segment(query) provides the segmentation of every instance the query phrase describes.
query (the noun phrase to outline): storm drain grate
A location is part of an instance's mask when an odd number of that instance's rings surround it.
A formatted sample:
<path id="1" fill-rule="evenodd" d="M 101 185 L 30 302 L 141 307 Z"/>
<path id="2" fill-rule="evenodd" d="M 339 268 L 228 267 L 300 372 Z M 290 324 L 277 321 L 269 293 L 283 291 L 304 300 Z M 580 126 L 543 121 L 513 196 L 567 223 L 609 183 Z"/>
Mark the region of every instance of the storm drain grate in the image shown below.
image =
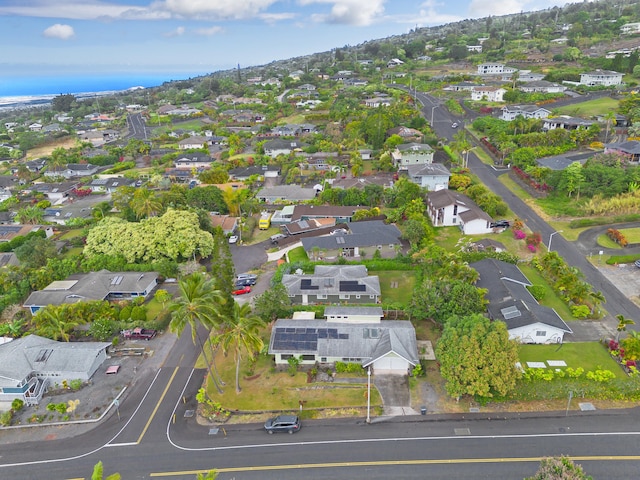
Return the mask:
<path id="1" fill-rule="evenodd" d="M 184 413 L 184 417 L 186 418 L 190 418 L 194 416 L 195 411 L 193 410 L 186 410 Z"/>
<path id="2" fill-rule="evenodd" d="M 215 427 L 209 429 L 209 435 L 217 435 L 219 431 L 219 428 Z"/>
<path id="3" fill-rule="evenodd" d="M 579 403 L 579 407 L 581 411 L 595 411 L 596 409 L 594 405 L 592 403 L 588 402 L 582 402 L 584 403 Z"/>
<path id="4" fill-rule="evenodd" d="M 455 435 L 470 435 L 470 429 L 468 428 L 455 428 L 454 431 Z"/>

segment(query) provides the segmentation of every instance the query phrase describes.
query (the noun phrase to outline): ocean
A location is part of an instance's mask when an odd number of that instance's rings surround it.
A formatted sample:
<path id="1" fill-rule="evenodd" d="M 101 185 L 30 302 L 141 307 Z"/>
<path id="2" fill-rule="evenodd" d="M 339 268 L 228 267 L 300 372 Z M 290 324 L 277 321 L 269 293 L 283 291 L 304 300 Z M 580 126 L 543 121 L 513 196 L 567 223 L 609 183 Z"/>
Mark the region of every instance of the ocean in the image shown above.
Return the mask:
<path id="1" fill-rule="evenodd" d="M 136 87 L 152 87 L 159 86 L 168 81 L 185 79 L 208 74 L 205 72 L 190 74 L 182 73 L 173 75 L 165 73 L 161 74 L 120 74 L 116 75 L 54 76 L 6 77 L 0 78 L 0 109 L 28 107 L 49 103 L 53 97 L 62 94 L 72 94 L 82 96 L 105 94 L 121 91 Z"/>

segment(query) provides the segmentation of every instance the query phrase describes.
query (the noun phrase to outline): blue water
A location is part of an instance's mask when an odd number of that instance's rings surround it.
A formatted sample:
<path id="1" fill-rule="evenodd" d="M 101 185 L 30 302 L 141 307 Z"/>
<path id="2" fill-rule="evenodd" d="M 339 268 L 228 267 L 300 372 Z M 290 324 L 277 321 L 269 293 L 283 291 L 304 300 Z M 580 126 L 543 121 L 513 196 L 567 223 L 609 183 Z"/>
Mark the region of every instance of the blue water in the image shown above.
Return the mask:
<path id="1" fill-rule="evenodd" d="M 179 74 L 132 74 L 80 76 L 5 77 L 0 79 L 0 97 L 15 96 L 28 96 L 70 94 L 96 92 L 124 90 L 135 86 L 150 87 L 159 86 L 165 82 L 173 80 L 182 80 L 205 74 L 205 72 L 190 74 L 183 73 Z"/>

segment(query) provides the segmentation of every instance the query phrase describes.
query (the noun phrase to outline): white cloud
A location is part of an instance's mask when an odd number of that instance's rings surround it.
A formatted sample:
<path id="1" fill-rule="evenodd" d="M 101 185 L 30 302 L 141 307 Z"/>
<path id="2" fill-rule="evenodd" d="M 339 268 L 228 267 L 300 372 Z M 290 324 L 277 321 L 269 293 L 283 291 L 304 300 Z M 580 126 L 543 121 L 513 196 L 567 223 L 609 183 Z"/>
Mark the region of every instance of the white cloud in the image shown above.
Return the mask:
<path id="1" fill-rule="evenodd" d="M 13 5 L 4 3 L 0 8 L 0 15 L 7 15 L 33 17 L 48 18 L 60 18 L 80 20 L 86 20 L 104 18 L 125 18 L 142 14 L 147 9 L 133 5 L 125 5 L 93 0 L 34 0 L 28 2 L 20 1 Z"/>
<path id="2" fill-rule="evenodd" d="M 211 26 L 213 27 L 196 29 L 195 32 L 196 34 L 204 36 L 212 36 L 223 32 L 224 30 L 222 27 L 218 26 Z"/>
<path id="3" fill-rule="evenodd" d="M 317 14 L 311 15 L 313 19 L 320 22 L 364 26 L 374 23 L 384 12 L 384 5 L 387 0 L 300 0 L 301 5 L 307 5 L 319 3 L 333 5 L 329 14 Z"/>
<path id="4" fill-rule="evenodd" d="M 297 17 L 298 15 L 294 13 L 264 13 L 257 16 L 264 21 L 269 24 L 274 24 L 280 21 L 291 20 Z"/>
<path id="5" fill-rule="evenodd" d="M 185 32 L 185 28 L 182 26 L 178 26 L 175 30 L 168 32 L 164 34 L 163 35 L 168 38 L 182 36 Z"/>
<path id="6" fill-rule="evenodd" d="M 61 39 L 62 40 L 67 40 L 75 36 L 74 28 L 68 25 L 60 24 L 54 24 L 44 30 L 43 34 L 45 37 Z"/>
<path id="7" fill-rule="evenodd" d="M 191 0 L 187 1 L 183 0 L 160 0 L 151 4 L 152 10 L 159 10 L 168 12 L 173 16 L 185 18 L 210 19 L 235 19 L 252 18 L 269 7 L 278 0 Z"/>
<path id="8" fill-rule="evenodd" d="M 491 16 L 497 16 L 525 12 L 536 11 L 541 10 L 555 6 L 562 6 L 568 3 L 564 0 L 502 0 L 498 2 L 494 0 L 471 0 L 468 9 L 468 16 L 472 18 L 479 18 Z"/>

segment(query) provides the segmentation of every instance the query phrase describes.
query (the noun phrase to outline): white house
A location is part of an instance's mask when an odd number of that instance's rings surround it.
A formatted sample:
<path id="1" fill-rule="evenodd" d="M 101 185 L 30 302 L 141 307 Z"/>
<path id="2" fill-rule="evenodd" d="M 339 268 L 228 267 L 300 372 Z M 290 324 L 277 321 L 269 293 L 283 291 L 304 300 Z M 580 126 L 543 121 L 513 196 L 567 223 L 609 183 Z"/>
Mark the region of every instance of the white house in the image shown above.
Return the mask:
<path id="1" fill-rule="evenodd" d="M 511 121 L 520 116 L 527 119 L 536 119 L 547 118 L 552 112 L 536 105 L 510 105 L 501 108 L 502 112 L 501 119 L 507 121 Z"/>
<path id="2" fill-rule="evenodd" d="M 178 141 L 178 148 L 182 150 L 195 149 L 200 149 L 204 148 L 210 144 L 210 139 L 205 136 L 194 136 Z"/>
<path id="3" fill-rule="evenodd" d="M 635 34 L 640 33 L 640 22 L 636 22 L 632 23 L 629 23 L 625 24 L 620 27 L 620 34 L 623 35 L 631 35 Z"/>
<path id="4" fill-rule="evenodd" d="M 490 318 L 495 321 L 502 321 L 506 323 L 510 338 L 522 343 L 545 344 L 563 343 L 565 333 L 574 333 L 552 308 L 541 306 L 526 288 L 532 285 L 516 265 L 491 258 L 487 258 L 469 265 L 480 274 L 475 286 L 488 290 L 485 298 L 489 301 L 487 309 Z"/>
<path id="5" fill-rule="evenodd" d="M 517 71 L 518 69 L 512 67 L 508 67 L 501 63 L 488 62 L 486 63 L 482 63 L 478 65 L 477 70 L 477 75 L 494 75 L 511 74 Z"/>
<path id="6" fill-rule="evenodd" d="M 475 101 L 482 101 L 501 102 L 503 101 L 503 97 L 506 92 L 504 88 L 499 87 L 481 86 L 475 86 L 471 91 L 471 99 Z"/>
<path id="7" fill-rule="evenodd" d="M 0 344 L 0 408 L 11 405 L 13 399 L 20 399 L 27 405 L 37 405 L 46 391 L 51 382 L 60 383 L 64 380 L 89 380 L 107 357 L 106 351 L 112 342 L 59 342 L 35 335 L 28 335 L 24 337 Z"/>
<path id="8" fill-rule="evenodd" d="M 622 80 L 623 74 L 615 71 L 603 70 L 598 69 L 593 71 L 580 74 L 580 80 L 579 84 L 590 86 L 613 86 L 622 84 Z"/>
<path id="9" fill-rule="evenodd" d="M 383 314 L 381 307 L 353 307 L 338 306 L 325 308 L 325 320 L 304 318 L 284 319 L 277 320 L 273 328 L 269 344 L 269 354 L 275 355 L 275 364 L 286 368 L 289 358 L 294 356 L 300 359 L 302 364 L 307 365 L 321 364 L 330 365 L 338 361 L 361 364 L 363 368 L 371 368 L 374 374 L 405 375 L 419 362 L 415 330 L 410 321 L 390 320 L 382 320 Z"/>
<path id="10" fill-rule="evenodd" d="M 411 181 L 430 191 L 448 188 L 451 173 L 444 165 L 436 163 L 432 163 L 428 164 L 407 165 L 401 172 L 406 173 Z"/>
<path id="11" fill-rule="evenodd" d="M 420 165 L 433 163 L 434 150 L 427 144 L 410 143 L 398 145 L 391 155 L 393 162 L 398 168 L 403 168 L 409 165 Z"/>
<path id="12" fill-rule="evenodd" d="M 483 211 L 468 197 L 458 192 L 445 189 L 431 192 L 427 196 L 427 211 L 432 223 L 435 227 L 446 226 L 459 226 L 464 234 L 470 235 L 477 234 L 486 234 L 495 231 L 491 225 L 493 221 L 490 216 Z"/>
<path id="13" fill-rule="evenodd" d="M 563 85 L 543 80 L 536 81 L 532 81 L 528 82 L 523 85 L 519 86 L 518 89 L 524 92 L 529 93 L 534 93 L 538 92 L 543 93 L 564 93 L 567 89 L 567 87 Z"/>

